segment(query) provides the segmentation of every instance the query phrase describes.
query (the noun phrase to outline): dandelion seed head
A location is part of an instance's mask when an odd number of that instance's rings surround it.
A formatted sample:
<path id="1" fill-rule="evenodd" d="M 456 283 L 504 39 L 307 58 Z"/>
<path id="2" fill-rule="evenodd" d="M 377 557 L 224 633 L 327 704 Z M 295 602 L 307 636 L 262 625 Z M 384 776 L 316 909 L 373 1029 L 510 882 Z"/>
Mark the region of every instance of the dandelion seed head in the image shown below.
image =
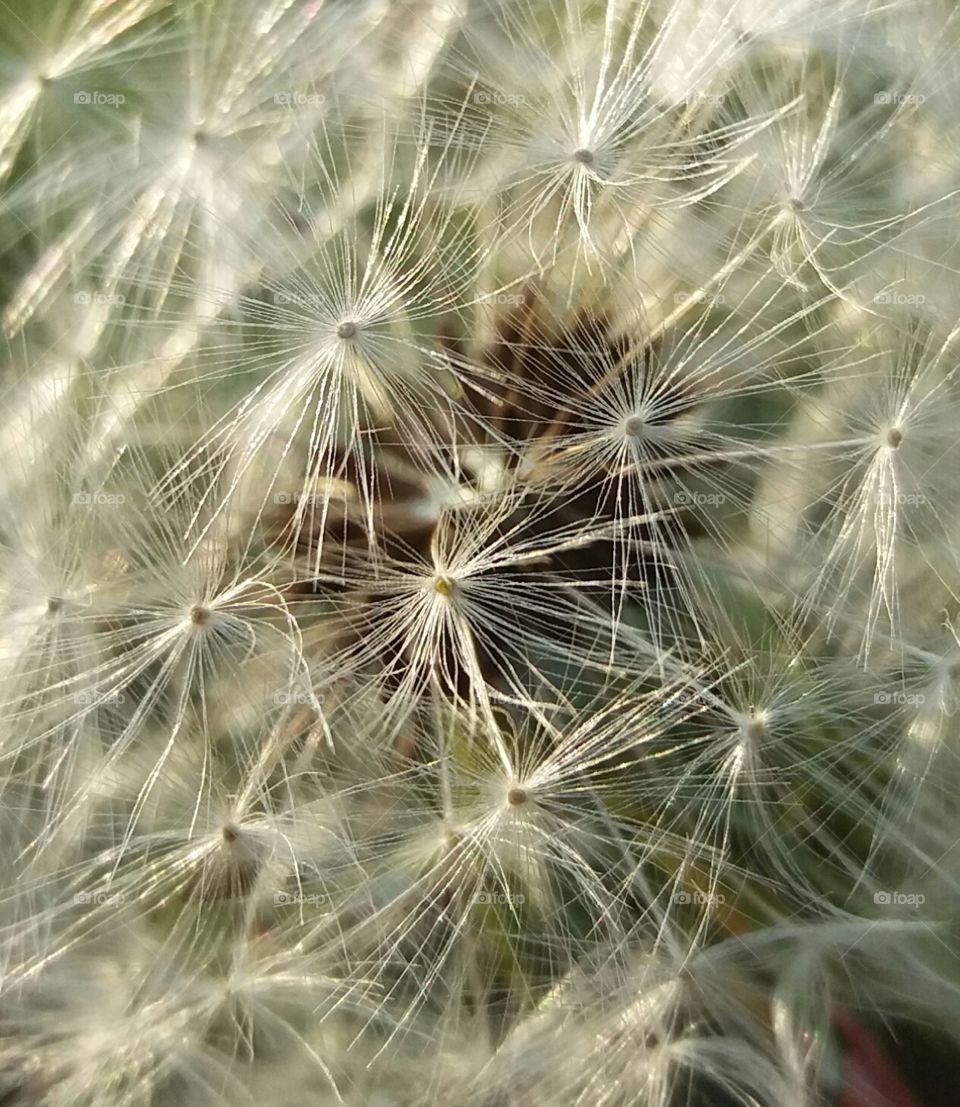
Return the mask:
<path id="1" fill-rule="evenodd" d="M 960 168 L 952 137 L 955 20 L 934 0 L 918 2 L 945 45 L 924 59 L 892 43 L 915 16 L 904 0 L 755 3 L 500 0 L 202 5 L 186 0 L 29 4 L 0 54 L 0 160 L 8 283 L 0 477 L 0 827 L 4 838 L 2 1071 L 14 1097 L 60 1104 L 374 1102 L 666 1107 L 675 1101 L 801 1104 L 822 1095 L 820 1061 L 836 1010 L 872 1029 L 916 1012 L 955 1041 L 960 989 L 931 940 L 937 910 L 869 899 L 895 873 L 906 891 L 952 886 L 956 803 L 959 377 L 952 310 Z M 896 944 L 903 954 L 878 973 L 870 957 Z"/>

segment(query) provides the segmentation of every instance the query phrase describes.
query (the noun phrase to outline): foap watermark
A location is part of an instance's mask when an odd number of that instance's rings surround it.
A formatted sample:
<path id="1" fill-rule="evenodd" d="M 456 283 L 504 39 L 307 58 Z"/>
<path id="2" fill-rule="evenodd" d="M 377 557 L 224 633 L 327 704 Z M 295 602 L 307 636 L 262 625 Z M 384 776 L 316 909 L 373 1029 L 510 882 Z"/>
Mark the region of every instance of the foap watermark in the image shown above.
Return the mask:
<path id="1" fill-rule="evenodd" d="M 504 305 L 518 307 L 524 303 L 524 295 L 517 293 L 486 293 L 481 298 L 481 302 L 494 305 Z"/>
<path id="2" fill-rule="evenodd" d="M 910 293 L 898 290 L 887 290 L 877 293 L 873 298 L 873 303 L 880 305 L 895 306 L 921 306 L 926 303 L 927 297 L 919 293 Z"/>
<path id="3" fill-rule="evenodd" d="M 273 99 L 275 105 L 286 107 L 312 107 L 324 105 L 326 97 L 323 93 L 315 92 L 307 92 L 296 90 L 283 90 L 275 93 Z"/>
<path id="4" fill-rule="evenodd" d="M 525 901 L 525 895 L 505 892 L 491 891 L 481 891 L 476 894 L 474 902 L 479 905 L 494 905 L 517 906 L 522 905 Z"/>
<path id="5" fill-rule="evenodd" d="M 81 306 L 125 306 L 126 300 L 122 294 L 111 294 L 100 292 L 81 291 L 74 294 L 73 299 L 74 303 Z"/>
<path id="6" fill-rule="evenodd" d="M 73 702 L 79 706 L 110 705 L 122 705 L 126 701 L 123 693 L 116 691 L 100 691 L 93 689 L 78 690 L 72 695 Z"/>
<path id="7" fill-rule="evenodd" d="M 102 90 L 82 90 L 74 93 L 73 101 L 75 105 L 90 106 L 103 106 L 116 107 L 124 105 L 127 99 L 124 94 Z"/>
<path id="8" fill-rule="evenodd" d="M 909 105 L 918 106 L 923 104 L 927 98 L 923 93 L 904 93 L 891 90 L 886 90 L 874 94 L 874 103 L 878 105 Z"/>
<path id="9" fill-rule="evenodd" d="M 291 491 L 277 491 L 273 497 L 274 503 L 278 505 L 291 505 L 312 507 L 323 505 L 325 498 L 322 493 L 311 493 Z"/>
<path id="10" fill-rule="evenodd" d="M 726 98 L 724 94 L 709 93 L 701 91 L 694 91 L 687 98 L 687 103 L 707 104 L 716 106 L 722 104 Z"/>
<path id="11" fill-rule="evenodd" d="M 928 501 L 923 493 L 912 493 L 896 492 L 882 489 L 877 492 L 876 501 L 878 505 L 901 506 L 922 506 Z"/>
<path id="12" fill-rule="evenodd" d="M 479 105 L 512 106 L 519 106 L 526 103 L 526 97 L 520 94 L 499 92 L 495 90 L 487 91 L 479 90 L 474 93 L 473 98 L 475 103 Z"/>
<path id="13" fill-rule="evenodd" d="M 90 891 L 82 891 L 75 894 L 74 903 L 78 905 L 113 906 L 121 906 L 125 901 L 125 896 L 122 892 Z"/>
<path id="14" fill-rule="evenodd" d="M 273 703 L 278 706 L 310 706 L 323 704 L 323 694 L 315 694 L 307 691 L 299 690 L 292 691 L 286 690 L 273 693 Z"/>
<path id="15" fill-rule="evenodd" d="M 917 907 L 925 904 L 926 898 L 923 893 L 909 893 L 899 890 L 882 890 L 874 893 L 873 900 L 876 906 L 904 906 Z"/>
<path id="16" fill-rule="evenodd" d="M 320 306 L 328 302 L 328 298 L 320 294 L 309 294 L 277 291 L 272 294 L 272 301 L 275 306 L 289 306 L 313 308 Z"/>
<path id="17" fill-rule="evenodd" d="M 317 907 L 325 905 L 328 901 L 328 896 L 322 893 L 310 893 L 278 891 L 273 894 L 273 905 L 278 906 L 306 906 Z"/>
<path id="18" fill-rule="evenodd" d="M 685 490 L 681 490 L 674 493 L 672 502 L 677 506 L 694 506 L 698 507 L 709 506 L 720 506 L 726 502 L 726 497 L 719 493 L 707 493 Z"/>
<path id="19" fill-rule="evenodd" d="M 708 306 L 715 306 L 722 305 L 725 301 L 723 294 L 711 293 L 701 290 L 695 290 L 693 291 L 679 291 L 675 293 L 673 298 L 676 305 L 683 305 L 689 303 L 699 303 Z"/>
<path id="20" fill-rule="evenodd" d="M 711 907 L 724 905 L 725 897 L 719 893 L 708 893 L 700 891 L 689 892 L 685 891 L 675 892 L 671 898 L 674 904 L 687 905 L 691 904 Z"/>
<path id="21" fill-rule="evenodd" d="M 926 696 L 921 693 L 909 693 L 899 690 L 894 691 L 878 691 L 874 693 L 873 702 L 878 705 L 918 706 L 926 703 Z"/>
<path id="22" fill-rule="evenodd" d="M 89 507 L 96 506 L 122 506 L 125 502 L 125 496 L 121 494 L 98 492 L 75 492 L 72 498 L 72 505 Z"/>

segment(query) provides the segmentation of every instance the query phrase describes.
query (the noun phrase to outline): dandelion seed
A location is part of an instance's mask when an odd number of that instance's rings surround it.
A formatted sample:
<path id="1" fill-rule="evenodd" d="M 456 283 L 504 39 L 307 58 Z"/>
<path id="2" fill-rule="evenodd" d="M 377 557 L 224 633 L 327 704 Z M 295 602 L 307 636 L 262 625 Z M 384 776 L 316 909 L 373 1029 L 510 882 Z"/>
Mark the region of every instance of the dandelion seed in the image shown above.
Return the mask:
<path id="1" fill-rule="evenodd" d="M 463 44 L 444 60 L 449 74 L 472 82 L 466 109 L 458 112 L 458 143 L 468 150 L 489 149 L 472 183 L 475 191 L 496 191 L 504 197 L 514 218 L 507 230 L 525 236 L 534 255 L 548 265 L 569 245 L 591 267 L 605 262 L 614 239 L 664 206 L 692 204 L 709 196 L 740 171 L 737 151 L 751 134 L 769 124 L 770 116 L 731 121 L 716 118 L 717 112 L 686 113 L 678 105 L 665 105 L 651 84 L 652 70 L 666 43 L 647 5 L 627 9 L 609 1 L 587 15 L 575 5 L 560 6 L 541 22 L 529 10 L 508 14 L 492 4 L 487 34 L 473 33 L 468 23 Z M 692 94 L 706 84 L 706 70 L 723 68 L 733 51 L 720 49 L 711 54 L 712 66 L 704 66 Z M 440 119 L 450 114 L 449 102 L 440 99 L 435 108 Z"/>
<path id="2" fill-rule="evenodd" d="M 827 550 L 817 553 L 822 563 L 815 568 L 805 603 L 818 603 L 829 587 L 841 607 L 856 592 L 866 592 L 864 625 L 859 649 L 866 660 L 884 623 L 890 636 L 898 634 L 904 557 L 934 564 L 951 557 L 943 522 L 952 482 L 948 460 L 955 447 L 949 422 L 954 405 L 954 373 L 947 361 L 956 335 L 953 330 L 944 338 L 921 326 L 916 332 L 894 332 L 873 373 L 854 374 L 852 379 L 836 386 L 837 398 L 843 396 L 829 420 L 821 418 L 821 434 L 838 430 L 837 446 L 821 455 L 813 472 L 825 473 L 831 466 L 825 454 L 835 452 L 836 466 L 827 486 L 817 485 L 830 503 Z M 836 624 L 838 612 L 825 615 L 828 625 Z"/>
<path id="3" fill-rule="evenodd" d="M 401 138 L 396 138 L 382 179 L 373 229 L 348 224 L 315 242 L 316 251 L 282 275 L 270 277 L 264 296 L 243 295 L 239 320 L 217 319 L 211 326 L 208 349 L 199 356 L 197 371 L 204 378 L 227 379 L 241 373 L 248 386 L 244 397 L 211 426 L 191 456 L 173 467 L 164 485 L 174 495 L 202 481 L 201 495 L 208 498 L 215 483 L 225 490 L 216 508 L 223 511 L 251 473 L 264 488 L 261 510 L 267 513 L 271 501 L 292 504 L 291 539 L 314 537 L 319 555 L 332 496 L 320 490 L 338 487 L 350 466 L 372 539 L 374 525 L 375 475 L 368 447 L 380 438 L 404 440 L 426 470 L 440 469 L 438 425 L 458 412 L 455 371 L 435 358 L 427 330 L 458 305 L 476 267 L 478 250 L 469 234 L 432 194 L 438 169 L 426 167 L 426 139 L 418 138 L 409 183 L 403 176 L 406 154 Z M 287 491 L 281 487 L 281 467 L 293 456 L 305 456 L 304 466 Z M 278 438 L 282 444 L 278 462 L 267 447 Z M 341 181 L 330 178 L 327 193 L 340 189 Z"/>

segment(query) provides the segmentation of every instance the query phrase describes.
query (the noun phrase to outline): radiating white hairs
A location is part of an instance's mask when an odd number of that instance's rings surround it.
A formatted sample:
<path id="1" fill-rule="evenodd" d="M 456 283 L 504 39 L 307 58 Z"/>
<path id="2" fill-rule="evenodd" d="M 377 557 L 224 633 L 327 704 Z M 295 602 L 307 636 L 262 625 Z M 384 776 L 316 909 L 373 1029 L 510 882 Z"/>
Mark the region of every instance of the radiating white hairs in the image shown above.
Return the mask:
<path id="1" fill-rule="evenodd" d="M 805 1107 L 897 1090 L 904 1105 L 922 1097 L 895 1061 L 894 1041 L 932 1058 L 960 1042 L 960 982 L 956 954 L 960 588 L 958 23 L 941 0 L 599 0 L 269 0 L 11 0 L 0 26 L 0 400 L 0 1100 L 56 1107 L 340 1104 L 597 1107 Z"/>

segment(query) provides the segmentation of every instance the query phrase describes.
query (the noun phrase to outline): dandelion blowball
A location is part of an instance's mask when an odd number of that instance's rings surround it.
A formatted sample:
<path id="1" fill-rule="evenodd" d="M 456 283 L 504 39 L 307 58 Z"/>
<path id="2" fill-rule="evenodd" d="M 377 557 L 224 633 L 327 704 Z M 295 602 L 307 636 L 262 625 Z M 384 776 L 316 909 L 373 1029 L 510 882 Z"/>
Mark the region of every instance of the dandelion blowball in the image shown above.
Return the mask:
<path id="1" fill-rule="evenodd" d="M 960 18 L 940 0 L 657 0 L 441 0 L 253 3 L 243 0 L 14 3 L 0 27 L 0 610 L 0 1101 L 47 1107 L 278 1107 L 306 1103 L 408 1107 L 761 1107 L 940 1103 L 960 1041 L 957 853 L 960 680 Z"/>

